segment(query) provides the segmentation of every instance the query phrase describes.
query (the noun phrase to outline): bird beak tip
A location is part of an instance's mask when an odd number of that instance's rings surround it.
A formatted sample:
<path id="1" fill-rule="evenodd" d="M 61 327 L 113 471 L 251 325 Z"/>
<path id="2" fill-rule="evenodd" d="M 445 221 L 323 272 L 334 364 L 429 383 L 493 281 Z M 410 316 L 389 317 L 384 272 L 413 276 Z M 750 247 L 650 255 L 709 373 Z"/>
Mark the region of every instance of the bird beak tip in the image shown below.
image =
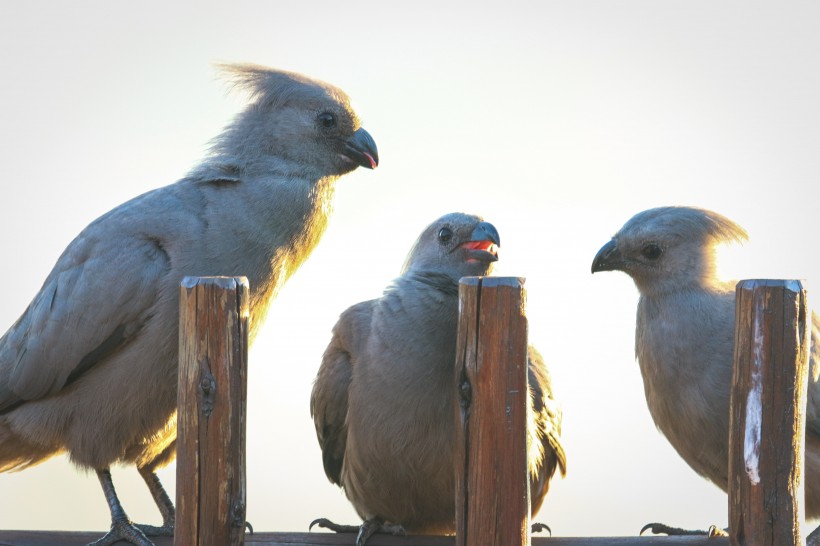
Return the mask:
<path id="1" fill-rule="evenodd" d="M 620 261 L 620 253 L 614 240 L 610 240 L 599 250 L 594 259 L 591 266 L 591 274 L 604 271 L 611 271 L 617 269 Z"/>
<path id="2" fill-rule="evenodd" d="M 353 135 L 351 139 L 346 142 L 346 150 L 344 154 L 347 158 L 357 165 L 370 169 L 375 169 L 379 164 L 379 158 L 376 144 L 371 135 L 363 128 L 359 128 Z"/>

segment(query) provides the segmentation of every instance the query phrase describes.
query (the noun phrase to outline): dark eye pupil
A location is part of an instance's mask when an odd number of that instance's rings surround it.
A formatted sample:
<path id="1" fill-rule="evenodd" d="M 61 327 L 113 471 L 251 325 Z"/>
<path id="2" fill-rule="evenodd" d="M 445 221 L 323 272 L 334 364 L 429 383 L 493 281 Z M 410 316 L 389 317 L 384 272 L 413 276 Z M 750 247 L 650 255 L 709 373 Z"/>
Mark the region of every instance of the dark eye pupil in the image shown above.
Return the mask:
<path id="1" fill-rule="evenodd" d="M 445 242 L 449 240 L 452 236 L 452 231 L 448 228 L 444 228 L 440 229 L 438 233 L 438 239 L 443 242 Z"/>
<path id="2" fill-rule="evenodd" d="M 662 253 L 662 250 L 657 244 L 651 243 L 644 246 L 642 250 L 642 255 L 648 259 L 653 260 L 659 258 Z"/>
<path id="3" fill-rule="evenodd" d="M 322 126 L 326 128 L 330 128 L 336 126 L 336 120 L 335 116 L 331 113 L 326 112 L 319 115 L 319 120 Z"/>

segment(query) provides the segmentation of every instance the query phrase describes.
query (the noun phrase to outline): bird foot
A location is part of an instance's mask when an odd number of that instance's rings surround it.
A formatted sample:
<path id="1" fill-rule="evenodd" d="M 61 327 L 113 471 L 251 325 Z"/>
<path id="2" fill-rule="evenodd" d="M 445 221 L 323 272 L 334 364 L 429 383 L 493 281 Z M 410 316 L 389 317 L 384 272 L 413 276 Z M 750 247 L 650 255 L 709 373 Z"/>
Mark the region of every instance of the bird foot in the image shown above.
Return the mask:
<path id="1" fill-rule="evenodd" d="M 167 537 L 174 537 L 174 524 L 165 524 L 161 526 L 156 526 L 141 524 L 134 525 L 147 536 L 152 537 L 158 537 L 162 536 Z"/>
<path id="2" fill-rule="evenodd" d="M 389 524 L 378 518 L 373 518 L 365 520 L 360 526 L 352 525 L 345 525 L 337 524 L 325 518 L 320 518 L 311 522 L 309 529 L 311 529 L 314 525 L 331 530 L 337 533 L 357 533 L 356 546 L 364 546 L 369 538 L 375 533 L 391 534 L 395 536 L 402 536 L 406 535 L 406 531 L 401 525 Z"/>
<path id="3" fill-rule="evenodd" d="M 105 536 L 98 540 L 86 546 L 109 546 L 121 540 L 127 541 L 136 546 L 155 546 L 146 536 L 140 528 L 125 518 L 124 520 L 116 520 L 112 522 L 111 530 Z"/>
<path id="4" fill-rule="evenodd" d="M 537 523 L 532 523 L 531 528 L 531 533 L 540 533 L 546 531 L 552 536 L 551 528 L 546 524 L 535 522 Z"/>
<path id="5" fill-rule="evenodd" d="M 405 536 L 406 534 L 405 529 L 400 525 L 388 524 L 379 518 L 370 518 L 363 522 L 359 530 L 356 541 L 356 546 L 365 546 L 366 542 L 372 535 L 376 533 L 391 534 L 395 536 Z"/>
<path id="6" fill-rule="evenodd" d="M 674 527 L 661 523 L 649 523 L 642 528 L 639 535 L 643 535 L 645 531 L 649 530 L 653 534 L 665 534 L 669 536 L 691 536 L 704 535 L 710 538 L 724 536 L 728 536 L 728 532 L 720 528 L 715 525 L 711 525 L 707 530 L 691 530 Z"/>

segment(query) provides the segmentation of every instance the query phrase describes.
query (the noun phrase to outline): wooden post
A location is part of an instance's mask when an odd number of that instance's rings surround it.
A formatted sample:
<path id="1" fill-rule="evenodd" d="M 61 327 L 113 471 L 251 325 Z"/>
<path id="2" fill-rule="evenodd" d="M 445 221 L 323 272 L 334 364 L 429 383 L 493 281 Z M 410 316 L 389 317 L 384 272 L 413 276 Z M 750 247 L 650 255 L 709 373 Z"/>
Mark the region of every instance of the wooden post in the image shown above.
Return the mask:
<path id="1" fill-rule="evenodd" d="M 460 310 L 455 370 L 458 393 L 455 411 L 456 427 L 455 473 L 456 477 L 456 546 L 521 546 L 530 544 L 530 496 L 527 466 L 527 417 L 528 395 L 527 364 L 527 321 L 525 311 L 524 279 L 505 277 L 470 277 L 461 279 L 459 286 Z"/>
<path id="2" fill-rule="evenodd" d="M 731 397 L 729 460 L 729 523 L 730 537 L 732 545 L 783 546 L 801 544 L 800 527 L 804 502 L 802 480 L 809 345 L 811 316 L 807 308 L 806 292 L 799 280 L 745 280 L 737 284 L 734 367 Z"/>
<path id="3" fill-rule="evenodd" d="M 246 490 L 245 459 L 246 394 L 249 300 L 248 281 L 243 277 L 185 277 L 180 286 L 180 323 L 178 405 L 176 524 L 174 546 L 234 546 L 244 544 Z"/>

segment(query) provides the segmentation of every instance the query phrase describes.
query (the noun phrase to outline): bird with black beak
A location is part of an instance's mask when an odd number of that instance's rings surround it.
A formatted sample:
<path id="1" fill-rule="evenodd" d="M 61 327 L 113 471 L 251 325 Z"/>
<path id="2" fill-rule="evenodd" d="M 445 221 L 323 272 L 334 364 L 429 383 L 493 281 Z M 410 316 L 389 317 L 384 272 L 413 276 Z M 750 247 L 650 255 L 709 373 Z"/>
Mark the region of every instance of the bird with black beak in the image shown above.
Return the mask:
<path id="1" fill-rule="evenodd" d="M 451 212 L 428 225 L 411 248 L 400 276 L 376 299 L 357 303 L 341 314 L 323 358 L 311 395 L 311 409 L 327 478 L 341 487 L 364 522 L 361 527 L 340 525 L 321 518 L 313 523 L 340 532 L 358 532 L 356 544 L 362 546 L 374 532 L 452 534 L 455 530 L 454 420 L 456 384 L 454 370 L 459 307 L 458 282 L 464 276 L 488 276 L 497 260 L 500 237 L 495 227 L 478 216 Z M 527 427 L 530 438 L 529 468 L 533 514 L 540 508 L 556 468 L 565 473 L 566 459 L 560 439 L 561 409 L 553 397 L 550 375 L 540 354 L 531 346 L 529 350 L 530 420 Z"/>
<path id="2" fill-rule="evenodd" d="M 656 425 L 678 453 L 694 471 L 712 482 L 724 491 L 728 489 L 728 451 L 735 320 L 735 281 L 724 281 L 717 276 L 716 250 L 721 243 L 744 241 L 748 236 L 742 227 L 718 213 L 694 207 L 660 207 L 637 213 L 598 251 L 591 265 L 592 273 L 621 270 L 632 278 L 640 294 L 637 309 L 635 348 L 649 411 Z M 820 384 L 817 380 L 820 361 L 820 321 L 815 313 L 812 317 L 810 373 L 807 402 L 805 446 L 805 491 L 806 513 L 809 518 L 820 518 Z M 682 534 L 683 530 L 660 524 L 650 524 L 647 528 L 670 534 Z"/>
<path id="3" fill-rule="evenodd" d="M 0 340 L 0 471 L 25 469 L 63 452 L 78 466 L 96 471 L 109 505 L 112 523 L 110 532 L 93 545 L 106 546 L 122 539 L 139 546 L 152 546 L 146 535 L 173 535 L 176 511 L 154 471 L 175 458 L 180 280 L 187 276 L 247 276 L 250 289 L 249 337 L 252 341 L 263 323 L 270 302 L 315 247 L 324 233 L 337 179 L 361 166 L 373 170 L 379 161 L 376 145 L 351 107 L 347 95 L 337 87 L 299 74 L 252 65 L 223 66 L 235 85 L 247 91 L 252 102 L 215 138 L 210 155 L 179 182 L 137 196 L 93 221 L 69 244 L 27 309 Z M 115 492 L 109 468 L 115 463 L 136 465 L 164 518 L 162 526 L 136 525 L 129 520 Z"/>

